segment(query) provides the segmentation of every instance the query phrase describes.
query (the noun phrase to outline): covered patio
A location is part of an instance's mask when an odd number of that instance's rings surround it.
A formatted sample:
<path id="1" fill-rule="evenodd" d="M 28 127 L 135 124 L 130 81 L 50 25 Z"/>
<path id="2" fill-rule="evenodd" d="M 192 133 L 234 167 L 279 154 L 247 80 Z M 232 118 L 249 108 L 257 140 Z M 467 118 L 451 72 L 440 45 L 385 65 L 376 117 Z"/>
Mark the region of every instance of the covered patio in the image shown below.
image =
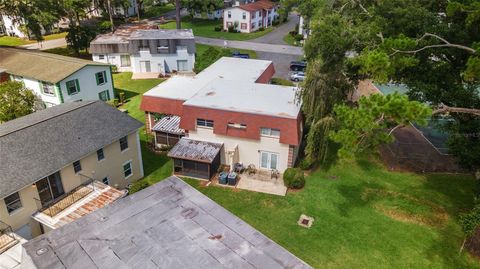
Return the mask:
<path id="1" fill-rule="evenodd" d="M 154 134 L 155 147 L 163 147 L 168 146 L 168 147 L 176 145 L 181 138 L 185 136 L 185 131 L 179 127 L 181 118 L 178 116 L 165 116 L 158 121 L 153 127 L 152 130 Z"/>

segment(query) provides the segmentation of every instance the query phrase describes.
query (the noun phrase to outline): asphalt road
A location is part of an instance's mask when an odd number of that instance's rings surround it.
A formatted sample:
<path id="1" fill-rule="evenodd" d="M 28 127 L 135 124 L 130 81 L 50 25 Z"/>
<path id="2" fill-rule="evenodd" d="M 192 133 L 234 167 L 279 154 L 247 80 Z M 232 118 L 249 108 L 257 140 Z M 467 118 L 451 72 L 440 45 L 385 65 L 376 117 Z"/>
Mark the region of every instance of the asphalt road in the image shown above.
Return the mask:
<path id="1" fill-rule="evenodd" d="M 290 64 L 291 61 L 295 61 L 299 60 L 300 56 L 296 55 L 289 54 L 285 54 L 266 52 L 257 52 L 258 59 L 267 60 L 269 60 L 273 62 L 276 71 L 274 77 L 278 77 L 282 78 L 289 79 L 290 72 L 289 68 Z"/>
<path id="2" fill-rule="evenodd" d="M 295 13 L 291 13 L 287 22 L 279 26 L 273 31 L 263 36 L 256 39 L 251 40 L 251 42 L 260 43 L 270 44 L 287 45 L 283 40 L 283 39 L 290 31 L 294 30 L 299 22 L 299 16 Z"/>

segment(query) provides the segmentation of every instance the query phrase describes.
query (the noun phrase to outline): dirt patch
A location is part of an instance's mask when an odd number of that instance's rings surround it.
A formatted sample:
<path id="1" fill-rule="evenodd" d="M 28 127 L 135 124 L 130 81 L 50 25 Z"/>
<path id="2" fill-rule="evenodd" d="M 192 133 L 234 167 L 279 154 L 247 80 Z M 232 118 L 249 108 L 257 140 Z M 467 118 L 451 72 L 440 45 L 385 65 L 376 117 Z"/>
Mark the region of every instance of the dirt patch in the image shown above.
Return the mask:
<path id="1" fill-rule="evenodd" d="M 472 236 L 466 240 L 465 245 L 465 249 L 467 249 L 468 250 L 470 254 L 479 259 L 480 259 L 480 228 L 477 228 Z"/>
<path id="2" fill-rule="evenodd" d="M 396 192 L 376 189 L 366 189 L 362 196 L 363 200 L 371 203 L 374 208 L 379 212 L 389 217 L 398 221 L 434 227 L 443 227 L 448 222 L 449 216 L 445 209 L 427 200 L 423 200 L 404 194 Z"/>

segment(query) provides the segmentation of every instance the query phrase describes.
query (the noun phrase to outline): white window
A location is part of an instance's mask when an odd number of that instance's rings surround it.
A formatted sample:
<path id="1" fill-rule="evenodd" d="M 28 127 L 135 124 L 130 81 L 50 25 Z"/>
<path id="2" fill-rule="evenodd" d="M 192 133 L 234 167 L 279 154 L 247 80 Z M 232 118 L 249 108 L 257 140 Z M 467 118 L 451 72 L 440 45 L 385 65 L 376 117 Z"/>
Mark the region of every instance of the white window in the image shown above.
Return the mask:
<path id="1" fill-rule="evenodd" d="M 98 56 L 99 60 L 104 60 L 105 59 L 105 55 L 100 55 Z"/>
<path id="2" fill-rule="evenodd" d="M 133 175 L 131 161 L 126 162 L 128 163 L 123 164 L 123 168 L 125 180 L 126 179 Z"/>
<path id="3" fill-rule="evenodd" d="M 231 11 L 228 11 L 228 18 L 231 18 Z"/>
<path id="4" fill-rule="evenodd" d="M 246 129 L 247 125 L 246 124 L 236 123 L 229 122 L 228 125 L 228 127 L 233 128 L 242 129 Z"/>
<path id="5" fill-rule="evenodd" d="M 246 18 L 246 12 L 243 12 L 242 15 L 243 20 L 247 19 Z"/>
<path id="6" fill-rule="evenodd" d="M 277 153 L 273 153 L 264 151 L 261 151 L 260 154 L 260 167 L 264 169 L 271 169 L 269 170 L 277 169 L 279 156 Z"/>
<path id="7" fill-rule="evenodd" d="M 128 55 L 122 55 L 120 56 L 121 62 L 121 67 L 130 67 L 131 65 L 130 56 Z"/>
<path id="8" fill-rule="evenodd" d="M 7 211 L 10 215 L 16 211 L 17 210 L 22 208 L 22 203 L 18 192 L 16 192 L 11 195 L 4 198 L 5 206 L 6 204 Z"/>
<path id="9" fill-rule="evenodd" d="M 45 82 L 41 82 L 42 93 L 46 94 L 47 95 L 55 96 L 55 92 L 54 85 L 50 83 Z"/>
<path id="10" fill-rule="evenodd" d="M 214 126 L 214 122 L 213 120 L 197 119 L 197 127 L 202 127 L 213 128 Z"/>
<path id="11" fill-rule="evenodd" d="M 261 134 L 262 136 L 275 137 L 280 137 L 280 130 L 271 128 L 261 128 Z"/>

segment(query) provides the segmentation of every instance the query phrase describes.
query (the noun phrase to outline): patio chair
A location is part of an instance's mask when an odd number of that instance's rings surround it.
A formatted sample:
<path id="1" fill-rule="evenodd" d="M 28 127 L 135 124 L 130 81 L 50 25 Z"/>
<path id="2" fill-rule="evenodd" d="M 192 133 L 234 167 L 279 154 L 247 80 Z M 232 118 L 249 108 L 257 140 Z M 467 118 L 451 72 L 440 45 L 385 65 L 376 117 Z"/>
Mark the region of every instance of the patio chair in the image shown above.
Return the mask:
<path id="1" fill-rule="evenodd" d="M 248 164 L 247 170 L 249 175 L 256 174 L 257 170 L 254 164 L 250 164 L 249 166 Z"/>
<path id="2" fill-rule="evenodd" d="M 276 178 L 274 179 L 278 179 L 279 175 L 279 171 L 276 169 L 272 169 L 271 172 L 271 179 Z"/>

